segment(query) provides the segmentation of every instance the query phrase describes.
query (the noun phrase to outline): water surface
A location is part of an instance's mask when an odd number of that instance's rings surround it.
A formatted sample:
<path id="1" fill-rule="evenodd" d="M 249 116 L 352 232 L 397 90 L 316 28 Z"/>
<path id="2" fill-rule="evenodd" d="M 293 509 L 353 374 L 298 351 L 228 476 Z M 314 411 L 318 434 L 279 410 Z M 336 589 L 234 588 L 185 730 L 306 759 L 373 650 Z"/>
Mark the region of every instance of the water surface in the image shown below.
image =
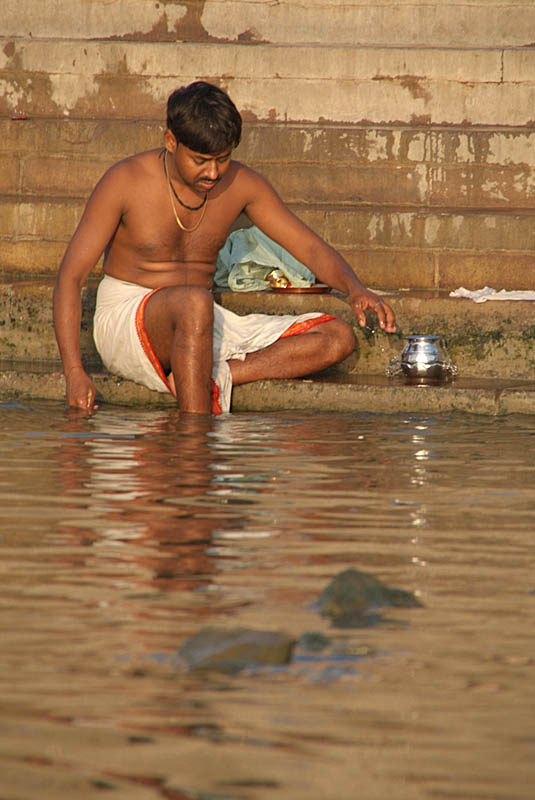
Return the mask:
<path id="1" fill-rule="evenodd" d="M 88 419 L 67 413 L 59 403 L 0 403 L 0 709 L 0 800 L 82 800 L 104 796 L 127 800 L 383 800 L 387 799 L 533 800 L 535 783 L 534 638 L 535 425 L 530 417 L 486 418 L 471 415 L 237 414 L 211 419 L 181 418 L 172 410 L 139 410 L 104 407 Z M 315 654 L 298 648 L 289 666 L 231 674 L 187 672 L 175 656 L 184 642 L 206 626 L 284 631 L 297 638 L 306 632 L 323 633 L 350 657 L 338 658 L 332 648 Z M 367 628 L 337 630 L 310 605 L 335 575 L 351 566 L 415 594 L 424 607 L 387 609 L 381 623 Z"/>

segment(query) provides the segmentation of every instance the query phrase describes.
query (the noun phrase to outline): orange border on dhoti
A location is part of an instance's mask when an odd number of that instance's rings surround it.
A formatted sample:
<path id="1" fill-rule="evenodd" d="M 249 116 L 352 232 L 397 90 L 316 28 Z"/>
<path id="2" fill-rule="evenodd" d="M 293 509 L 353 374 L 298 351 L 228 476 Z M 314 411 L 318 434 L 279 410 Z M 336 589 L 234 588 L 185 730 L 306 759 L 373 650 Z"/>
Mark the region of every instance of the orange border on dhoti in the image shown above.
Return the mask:
<path id="1" fill-rule="evenodd" d="M 305 332 L 319 324 L 334 320 L 336 317 L 329 314 L 321 314 L 323 315 L 302 321 L 297 321 L 293 323 L 283 332 L 279 338 L 280 339 L 299 334 Z"/>
<path id="2" fill-rule="evenodd" d="M 159 360 L 154 351 L 146 330 L 144 318 L 144 313 L 146 304 L 153 295 L 163 287 L 158 287 L 146 294 L 142 299 L 136 311 L 135 321 L 136 329 L 139 339 L 144 351 L 153 367 L 168 389 L 171 394 L 174 394 L 172 390 L 164 370 Z"/>
<path id="3" fill-rule="evenodd" d="M 176 396 L 171 387 L 160 361 L 154 351 L 146 330 L 144 318 L 145 307 L 148 301 L 156 292 L 165 287 L 158 287 L 147 293 L 142 299 L 136 311 L 135 322 L 136 330 L 143 349 L 155 371 L 162 380 L 170 393 Z M 334 315 L 326 314 L 321 315 L 307 320 L 297 321 L 293 323 L 280 335 L 279 339 L 285 338 L 303 333 L 320 324 L 336 319 Z M 211 402 L 213 414 L 220 414 L 222 410 L 219 399 L 219 388 L 216 382 L 212 379 Z"/>

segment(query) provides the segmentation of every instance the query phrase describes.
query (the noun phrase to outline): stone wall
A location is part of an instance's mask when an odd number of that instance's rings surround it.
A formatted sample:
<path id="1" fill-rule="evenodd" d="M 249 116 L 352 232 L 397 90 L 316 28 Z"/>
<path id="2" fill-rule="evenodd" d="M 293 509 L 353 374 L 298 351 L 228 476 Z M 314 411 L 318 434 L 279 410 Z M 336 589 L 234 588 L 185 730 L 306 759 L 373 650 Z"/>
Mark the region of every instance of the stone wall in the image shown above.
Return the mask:
<path id="1" fill-rule="evenodd" d="M 53 275 L 92 186 L 108 165 L 126 155 L 161 144 L 166 97 L 177 85 L 204 78 L 227 89 L 244 115 L 245 131 L 236 156 L 266 174 L 290 206 L 319 233 L 342 252 L 366 284 L 385 288 L 478 288 L 486 284 L 498 288 L 535 288 L 535 4 L 530 0 L 396 0 L 181 0 L 3 0 L 0 48 L 0 268 L 6 273 Z"/>

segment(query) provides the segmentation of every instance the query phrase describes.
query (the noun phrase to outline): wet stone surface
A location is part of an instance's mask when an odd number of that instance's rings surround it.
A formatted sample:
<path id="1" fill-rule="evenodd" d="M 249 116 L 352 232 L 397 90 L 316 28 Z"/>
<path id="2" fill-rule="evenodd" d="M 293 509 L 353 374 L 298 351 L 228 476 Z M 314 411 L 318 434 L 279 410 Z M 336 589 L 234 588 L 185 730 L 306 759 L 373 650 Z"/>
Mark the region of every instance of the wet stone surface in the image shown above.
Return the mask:
<path id="1" fill-rule="evenodd" d="M 179 651 L 177 655 L 179 662 L 183 662 L 189 669 L 203 670 L 214 670 L 233 673 L 252 667 L 285 665 L 290 662 L 295 642 L 294 638 L 284 633 L 243 629 L 228 629 L 209 627 L 203 629 L 187 641 Z"/>
<path id="2" fill-rule="evenodd" d="M 373 654 L 372 649 L 362 643 L 341 642 L 318 631 L 301 632 L 297 637 L 278 631 L 272 631 L 236 628 L 206 627 L 187 640 L 172 660 L 190 670 L 218 671 L 233 674 L 246 670 L 255 670 L 259 668 L 287 666 L 294 661 L 304 663 L 319 659 L 323 664 L 345 660 L 353 661 Z M 401 589 L 388 587 L 370 574 L 353 569 L 348 569 L 341 572 L 331 581 L 311 607 L 330 619 L 334 627 L 341 628 L 371 627 L 384 619 L 380 609 L 386 607 L 421 608 L 422 604 L 413 594 Z"/>
<path id="3" fill-rule="evenodd" d="M 323 616 L 330 618 L 334 626 L 342 628 L 361 627 L 368 627 L 381 621 L 383 617 L 380 610 L 385 607 L 420 608 L 423 604 L 411 593 L 398 588 L 390 588 L 370 574 L 353 569 L 348 569 L 338 574 L 320 595 L 318 599 L 313 605 Z"/>

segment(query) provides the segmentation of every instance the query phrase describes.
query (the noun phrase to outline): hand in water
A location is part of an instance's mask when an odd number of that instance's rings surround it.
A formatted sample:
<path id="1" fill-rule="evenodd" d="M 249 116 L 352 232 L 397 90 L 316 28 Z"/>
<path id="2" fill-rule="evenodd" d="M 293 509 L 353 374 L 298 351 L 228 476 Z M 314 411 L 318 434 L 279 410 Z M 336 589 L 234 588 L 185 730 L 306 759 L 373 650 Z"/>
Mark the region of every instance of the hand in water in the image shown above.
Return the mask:
<path id="1" fill-rule="evenodd" d="M 95 404 L 96 390 L 92 381 L 82 367 L 75 367 L 69 371 L 66 377 L 66 395 L 67 405 L 71 408 L 78 408 L 87 411 L 91 411 L 99 407 Z"/>

